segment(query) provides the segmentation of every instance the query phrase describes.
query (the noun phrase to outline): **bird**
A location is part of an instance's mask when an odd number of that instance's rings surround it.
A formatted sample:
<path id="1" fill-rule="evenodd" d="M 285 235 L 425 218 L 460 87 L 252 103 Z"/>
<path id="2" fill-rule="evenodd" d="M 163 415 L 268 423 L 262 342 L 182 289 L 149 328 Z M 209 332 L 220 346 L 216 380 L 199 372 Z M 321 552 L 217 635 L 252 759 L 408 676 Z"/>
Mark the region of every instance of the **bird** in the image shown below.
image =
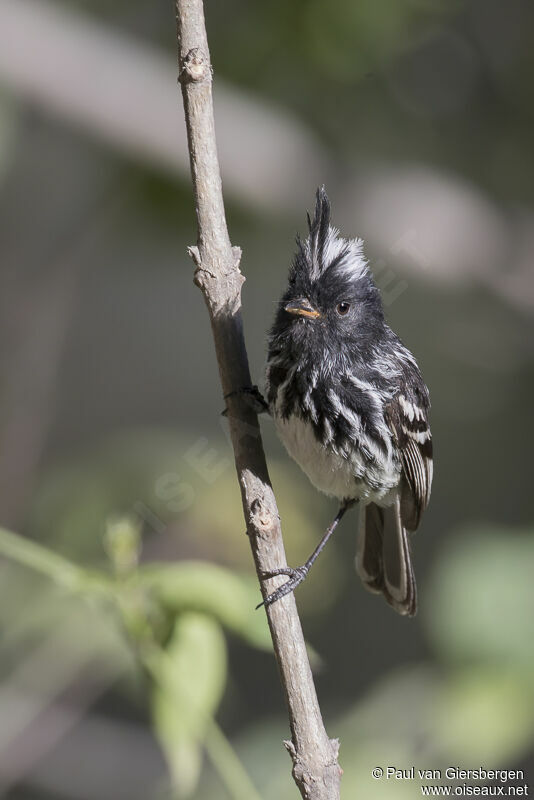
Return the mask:
<path id="1" fill-rule="evenodd" d="M 417 529 L 430 498 L 433 473 L 433 448 L 429 419 L 430 403 L 429 392 L 414 356 L 386 322 L 381 297 L 366 259 L 361 238 L 344 238 L 331 223 L 331 205 L 324 186 L 317 190 L 314 216 L 307 215 L 308 233 L 306 239 L 296 238 L 297 249 L 290 267 L 288 284 L 277 309 L 275 320 L 269 333 L 265 383 L 266 402 L 278 434 L 288 452 L 318 490 L 339 500 L 339 511 L 308 560 L 298 568 L 284 566 L 265 574 L 265 578 L 284 574 L 289 579 L 259 604 L 268 606 L 295 589 L 303 581 L 347 510 L 359 504 L 359 529 L 355 559 L 356 569 L 366 589 L 382 596 L 400 615 L 413 616 L 417 608 L 417 589 L 411 557 L 411 536 Z"/>

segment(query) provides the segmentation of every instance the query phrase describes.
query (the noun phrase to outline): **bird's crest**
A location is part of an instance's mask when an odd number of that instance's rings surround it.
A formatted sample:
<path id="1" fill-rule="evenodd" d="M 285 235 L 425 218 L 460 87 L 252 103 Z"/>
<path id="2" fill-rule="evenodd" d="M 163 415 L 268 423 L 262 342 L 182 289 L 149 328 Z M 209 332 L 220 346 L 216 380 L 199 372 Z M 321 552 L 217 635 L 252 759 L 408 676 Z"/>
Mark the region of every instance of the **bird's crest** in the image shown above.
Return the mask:
<path id="1" fill-rule="evenodd" d="M 317 188 L 314 218 L 307 214 L 309 232 L 308 236 L 304 241 L 297 235 L 297 242 L 298 250 L 295 261 L 295 269 L 305 269 L 311 279 L 316 280 L 329 268 L 335 266 L 349 277 L 358 278 L 367 273 L 367 264 L 363 252 L 363 241 L 359 239 L 345 239 L 341 237 L 338 229 L 331 225 L 331 205 L 324 186 Z"/>

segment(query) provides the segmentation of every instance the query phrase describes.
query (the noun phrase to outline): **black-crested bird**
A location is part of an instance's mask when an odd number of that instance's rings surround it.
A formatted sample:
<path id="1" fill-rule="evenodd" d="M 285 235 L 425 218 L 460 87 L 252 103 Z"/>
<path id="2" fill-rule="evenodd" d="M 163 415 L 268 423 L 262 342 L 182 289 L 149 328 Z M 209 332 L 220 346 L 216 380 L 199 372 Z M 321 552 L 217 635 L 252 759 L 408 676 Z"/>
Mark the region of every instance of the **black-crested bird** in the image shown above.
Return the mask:
<path id="1" fill-rule="evenodd" d="M 319 490 L 342 501 L 337 515 L 308 561 L 299 568 L 281 568 L 268 575 L 288 575 L 288 580 L 264 600 L 267 606 L 297 587 L 304 578 L 347 509 L 358 501 L 360 508 L 360 527 L 356 561 L 357 570 L 366 588 L 384 596 L 388 603 L 401 614 L 414 615 L 417 607 L 416 585 L 410 555 L 409 534 L 418 528 L 421 516 L 429 501 L 432 478 L 432 439 L 428 420 L 429 394 L 413 355 L 385 322 L 381 298 L 365 259 L 361 239 L 343 239 L 330 222 L 330 203 L 323 187 L 317 191 L 314 219 L 308 216 L 309 234 L 304 241 L 297 237 L 297 250 L 289 274 L 289 285 L 282 298 L 269 338 L 266 384 L 268 406 L 285 447 Z"/>

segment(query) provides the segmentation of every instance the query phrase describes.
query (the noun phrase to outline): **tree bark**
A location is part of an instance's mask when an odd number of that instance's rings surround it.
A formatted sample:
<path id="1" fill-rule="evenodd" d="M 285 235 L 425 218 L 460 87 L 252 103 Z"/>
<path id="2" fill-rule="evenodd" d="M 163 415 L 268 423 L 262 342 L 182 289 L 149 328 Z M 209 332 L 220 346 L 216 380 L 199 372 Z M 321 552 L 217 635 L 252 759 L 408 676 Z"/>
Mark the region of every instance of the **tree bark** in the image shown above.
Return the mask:
<path id="1" fill-rule="evenodd" d="M 241 394 L 230 394 L 251 384 L 241 316 L 241 287 L 244 280 L 239 268 L 241 250 L 231 245 L 226 223 L 215 135 L 212 99 L 212 72 L 205 26 L 202 0 L 176 0 L 176 8 L 179 54 L 179 78 L 182 89 L 198 228 L 198 244 L 188 249 L 196 265 L 194 281 L 203 292 L 211 322 L 223 393 L 227 397 L 228 417 L 247 530 L 264 598 L 282 578 L 262 580 L 262 574 L 286 564 L 279 516 L 267 469 L 257 415 Z M 337 761 L 338 741 L 329 739 L 323 723 L 294 597 L 289 594 L 266 610 L 289 713 L 291 741 L 284 742 L 293 760 L 293 775 L 302 796 L 308 800 L 335 800 L 339 797 L 340 769 Z"/>

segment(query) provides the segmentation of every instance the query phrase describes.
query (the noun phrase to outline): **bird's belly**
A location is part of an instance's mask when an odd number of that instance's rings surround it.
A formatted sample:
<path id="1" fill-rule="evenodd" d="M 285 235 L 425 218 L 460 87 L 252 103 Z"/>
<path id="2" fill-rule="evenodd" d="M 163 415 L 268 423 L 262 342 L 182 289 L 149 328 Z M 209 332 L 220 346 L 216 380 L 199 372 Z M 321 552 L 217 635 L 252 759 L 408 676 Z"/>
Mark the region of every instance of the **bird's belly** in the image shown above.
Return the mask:
<path id="1" fill-rule="evenodd" d="M 393 501 L 395 490 L 399 482 L 400 472 L 398 466 L 386 460 L 381 465 L 371 466 L 356 449 L 347 457 L 337 452 L 333 448 L 318 441 L 311 424 L 293 414 L 287 419 L 275 416 L 275 424 L 280 437 L 290 455 L 299 465 L 316 488 L 325 493 L 340 499 L 358 499 L 378 502 L 382 505 L 387 505 Z"/>

